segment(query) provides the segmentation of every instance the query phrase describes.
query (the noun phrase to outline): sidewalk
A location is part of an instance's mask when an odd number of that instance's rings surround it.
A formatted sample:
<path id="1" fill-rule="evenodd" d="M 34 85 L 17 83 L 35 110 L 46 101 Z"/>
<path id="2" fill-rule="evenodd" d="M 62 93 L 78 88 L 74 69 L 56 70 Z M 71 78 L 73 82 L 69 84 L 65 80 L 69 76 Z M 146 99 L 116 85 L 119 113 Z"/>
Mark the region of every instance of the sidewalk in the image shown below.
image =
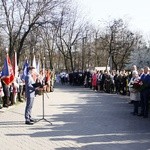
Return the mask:
<path id="1" fill-rule="evenodd" d="M 1 150 L 134 150 L 150 150 L 150 118 L 146 119 L 137 116 L 133 116 L 129 113 L 133 110 L 132 105 L 128 104 L 127 97 L 113 94 L 100 93 L 96 93 L 90 89 L 81 87 L 60 86 L 56 87 L 54 92 L 49 93 L 44 96 L 45 100 L 45 117 L 48 121 L 52 122 L 52 126 L 47 122 L 43 120 L 32 125 L 24 125 L 24 115 L 25 103 L 21 103 L 15 106 L 13 106 L 7 109 L 7 108 L 0 110 L 0 136 L 1 134 L 0 144 Z M 34 103 L 33 111 L 32 113 L 34 118 L 38 119 L 42 119 L 42 96 L 36 96 Z"/>

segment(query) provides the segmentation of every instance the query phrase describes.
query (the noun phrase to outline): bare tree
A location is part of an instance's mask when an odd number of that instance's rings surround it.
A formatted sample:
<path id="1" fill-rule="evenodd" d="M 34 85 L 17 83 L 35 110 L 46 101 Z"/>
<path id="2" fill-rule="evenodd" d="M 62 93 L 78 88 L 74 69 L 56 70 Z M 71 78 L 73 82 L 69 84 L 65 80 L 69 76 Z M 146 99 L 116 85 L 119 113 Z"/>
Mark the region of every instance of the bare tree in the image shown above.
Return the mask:
<path id="1" fill-rule="evenodd" d="M 18 56 L 18 62 L 19 60 L 23 45 L 27 37 L 31 31 L 48 22 L 50 22 L 53 13 L 55 13 L 57 6 L 64 2 L 63 0 L 18 0 L 11 1 L 7 0 L 1 0 L 1 2 L 3 10 L 2 13 L 5 15 L 1 15 L 5 18 L 1 18 L 5 23 L 3 25 L 3 29 L 7 32 L 9 40 L 8 45 L 9 43 L 9 53 L 11 57 L 14 50 L 15 49 L 16 49 Z M 20 41 L 18 47 L 15 47 L 16 43 L 16 42 L 19 38 Z M 45 16 L 48 15 L 48 20 L 44 20 L 43 17 L 44 16 Z"/>
<path id="2" fill-rule="evenodd" d="M 71 11 L 68 7 L 68 9 L 63 7 L 60 19 L 56 27 L 57 27 L 57 43 L 56 43 L 59 50 L 62 54 L 64 58 L 65 66 L 68 71 L 69 68 L 68 63 L 68 59 L 70 63 L 70 67 L 73 72 L 74 70 L 73 57 L 72 53 L 73 49 L 73 47 L 77 41 L 80 35 L 81 30 L 81 26 L 77 20 L 77 14 L 75 10 Z"/>
<path id="3" fill-rule="evenodd" d="M 0 60 L 2 61 L 0 62 L 0 67 L 2 66 L 2 63 L 3 61 L 2 60 L 4 59 L 4 54 L 6 53 L 4 52 L 4 39 L 1 33 L 0 33 Z M 1 68 L 0 68 L 1 69 Z"/>
<path id="4" fill-rule="evenodd" d="M 112 23 L 111 22 L 107 28 L 106 33 L 105 35 L 101 37 L 101 38 L 105 44 L 105 50 L 106 48 L 108 53 L 107 66 L 110 66 L 111 69 L 119 70 L 123 69 L 124 66 L 129 57 L 131 52 L 137 41 L 137 39 L 135 35 L 130 31 L 124 23 L 122 19 L 118 19 L 120 20 L 114 20 Z"/>
<path id="5" fill-rule="evenodd" d="M 56 38 L 57 32 L 54 26 L 50 24 L 45 24 L 40 33 L 40 36 L 42 40 L 43 44 L 44 47 L 42 47 L 46 50 L 44 50 L 44 54 L 46 58 L 46 66 L 52 69 L 53 67 L 53 61 L 56 49 Z"/>

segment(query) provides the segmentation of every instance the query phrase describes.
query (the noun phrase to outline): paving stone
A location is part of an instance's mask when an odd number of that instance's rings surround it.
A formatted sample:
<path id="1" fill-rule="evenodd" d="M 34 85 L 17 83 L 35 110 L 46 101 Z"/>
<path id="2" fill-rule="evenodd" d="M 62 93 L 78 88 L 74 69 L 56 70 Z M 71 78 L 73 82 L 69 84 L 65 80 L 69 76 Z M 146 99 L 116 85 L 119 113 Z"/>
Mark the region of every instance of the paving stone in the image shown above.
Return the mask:
<path id="1" fill-rule="evenodd" d="M 24 120 L 25 102 L 11 107 L 0 110 L 0 133 L 1 137 L 0 142 L 0 149 L 3 150 L 135 150 L 146 150 L 150 149 L 150 119 L 148 118 L 145 119 L 137 116 L 133 116 L 129 113 L 133 110 L 133 105 L 128 104 L 129 97 L 115 94 L 100 93 L 96 93 L 90 89 L 81 87 L 72 87 L 68 85 L 63 86 L 59 85 L 60 86 L 56 86 L 54 92 L 44 94 L 44 118 L 52 123 L 52 125 L 48 122 L 44 120 L 38 122 L 31 126 L 24 124 Z M 32 112 L 33 117 L 37 119 L 43 119 L 43 96 L 36 96 Z"/>

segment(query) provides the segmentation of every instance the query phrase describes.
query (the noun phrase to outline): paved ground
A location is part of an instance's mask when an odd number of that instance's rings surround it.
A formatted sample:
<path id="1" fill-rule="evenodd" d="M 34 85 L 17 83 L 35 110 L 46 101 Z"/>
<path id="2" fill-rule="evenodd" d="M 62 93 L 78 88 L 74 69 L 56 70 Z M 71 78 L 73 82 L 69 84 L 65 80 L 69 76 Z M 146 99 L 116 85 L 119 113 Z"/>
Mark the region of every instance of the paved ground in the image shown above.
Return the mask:
<path id="1" fill-rule="evenodd" d="M 38 122 L 32 126 L 26 125 L 24 123 L 24 113 L 25 103 L 21 103 L 15 106 L 5 109 L 0 110 L 0 149 L 3 150 L 150 150 L 150 118 L 146 119 L 137 116 L 133 116 L 129 113 L 132 111 L 132 105 L 128 104 L 128 99 L 127 97 L 110 94 L 102 93 L 97 93 L 87 88 L 64 86 L 57 86 L 54 92 L 48 94 L 49 100 L 45 93 L 45 118 L 53 123 L 50 125 L 47 121 L 43 121 Z M 42 119 L 42 96 L 37 96 L 34 105 L 32 115 L 37 119 Z"/>

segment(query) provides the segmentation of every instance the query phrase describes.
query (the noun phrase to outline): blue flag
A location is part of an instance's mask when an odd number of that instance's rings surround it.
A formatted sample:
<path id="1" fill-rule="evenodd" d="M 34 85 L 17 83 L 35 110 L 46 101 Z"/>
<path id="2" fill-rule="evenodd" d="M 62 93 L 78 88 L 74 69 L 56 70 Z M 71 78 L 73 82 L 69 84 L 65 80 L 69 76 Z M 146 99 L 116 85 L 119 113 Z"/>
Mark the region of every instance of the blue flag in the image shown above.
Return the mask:
<path id="1" fill-rule="evenodd" d="M 26 77 L 28 73 L 28 69 L 29 65 L 28 60 L 26 59 L 23 67 L 23 71 L 22 80 L 25 80 L 25 76 Z"/>

